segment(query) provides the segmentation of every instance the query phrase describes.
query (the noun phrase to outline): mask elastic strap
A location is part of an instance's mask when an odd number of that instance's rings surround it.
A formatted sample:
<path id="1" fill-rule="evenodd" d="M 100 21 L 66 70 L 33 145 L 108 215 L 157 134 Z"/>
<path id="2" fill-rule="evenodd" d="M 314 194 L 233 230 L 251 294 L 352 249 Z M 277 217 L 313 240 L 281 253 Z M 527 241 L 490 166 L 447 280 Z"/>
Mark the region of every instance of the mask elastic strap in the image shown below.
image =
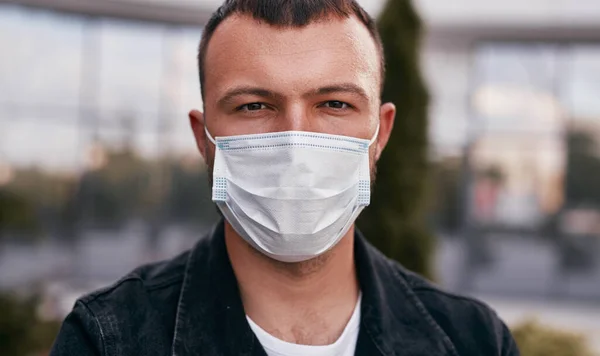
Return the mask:
<path id="1" fill-rule="evenodd" d="M 379 132 L 380 127 L 380 123 L 378 123 L 377 126 L 375 133 L 371 139 L 369 143 L 369 146 L 371 146 L 377 139 Z"/>
<path id="2" fill-rule="evenodd" d="M 208 139 L 214 144 L 216 145 L 216 141 L 215 140 L 209 132 L 206 126 L 204 128 Z"/>

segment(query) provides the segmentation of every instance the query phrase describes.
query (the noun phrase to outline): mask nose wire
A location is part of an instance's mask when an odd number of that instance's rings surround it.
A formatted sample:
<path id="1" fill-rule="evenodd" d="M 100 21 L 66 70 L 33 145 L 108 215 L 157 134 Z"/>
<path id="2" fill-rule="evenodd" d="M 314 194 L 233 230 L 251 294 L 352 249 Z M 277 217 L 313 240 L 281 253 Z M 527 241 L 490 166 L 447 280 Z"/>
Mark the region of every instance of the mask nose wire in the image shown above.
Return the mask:
<path id="1" fill-rule="evenodd" d="M 371 146 L 376 140 L 378 136 L 380 128 L 380 124 L 378 122 L 376 130 L 373 136 L 369 142 L 369 146 Z M 206 134 L 209 141 L 216 145 L 216 142 L 212 135 L 210 133 L 205 124 L 204 129 Z"/>
<path id="2" fill-rule="evenodd" d="M 380 124 L 378 121 L 377 127 L 375 133 L 369 142 L 369 146 L 371 146 L 377 139 L 379 132 L 380 128 Z"/>

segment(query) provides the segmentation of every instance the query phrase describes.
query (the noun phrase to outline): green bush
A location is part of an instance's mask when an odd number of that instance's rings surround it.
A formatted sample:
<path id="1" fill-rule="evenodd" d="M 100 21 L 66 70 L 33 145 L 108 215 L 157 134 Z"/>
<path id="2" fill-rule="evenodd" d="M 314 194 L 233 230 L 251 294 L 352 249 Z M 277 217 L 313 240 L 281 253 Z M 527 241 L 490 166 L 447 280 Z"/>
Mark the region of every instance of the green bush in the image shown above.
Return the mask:
<path id="1" fill-rule="evenodd" d="M 59 322 L 45 321 L 38 319 L 37 310 L 38 302 L 37 298 L 27 298 L 23 299 L 13 295 L 0 295 L 0 354 L 8 356 L 22 356 L 44 354 L 48 353 L 57 334 L 60 326 Z"/>
<path id="2" fill-rule="evenodd" d="M 512 332 L 519 348 L 522 356 L 591 356 L 593 355 L 583 335 L 560 330 L 545 326 L 534 320 L 527 320 L 513 328 Z"/>
<path id="3" fill-rule="evenodd" d="M 11 231 L 12 232 L 21 232 L 34 233 L 38 228 L 37 219 L 35 207 L 31 200 L 17 193 L 10 191 L 4 187 L 0 187 L 0 239 L 3 232 Z"/>

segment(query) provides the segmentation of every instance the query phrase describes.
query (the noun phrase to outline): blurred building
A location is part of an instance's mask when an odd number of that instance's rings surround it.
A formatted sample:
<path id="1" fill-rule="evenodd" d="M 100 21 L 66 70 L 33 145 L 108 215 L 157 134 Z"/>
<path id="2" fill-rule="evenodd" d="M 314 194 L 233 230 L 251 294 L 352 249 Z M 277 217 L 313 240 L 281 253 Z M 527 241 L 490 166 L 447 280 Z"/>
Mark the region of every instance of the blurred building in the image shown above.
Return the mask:
<path id="1" fill-rule="evenodd" d="M 438 260 L 441 281 L 450 289 L 503 297 L 534 298 L 553 296 L 569 301 L 600 299 L 599 237 L 600 183 L 600 5 L 597 0 L 516 0 L 494 1 L 468 0 L 413 0 L 426 25 L 422 56 L 424 75 L 431 92 L 430 138 L 432 163 L 441 165 L 450 164 L 456 181 L 444 187 L 458 191 L 435 196 L 454 196 L 446 202 L 450 210 L 462 210 L 466 215 L 454 214 L 459 229 L 452 233 L 463 239 L 441 239 Z M 195 56 L 203 25 L 221 0 L 0 0 L 0 65 L 0 186 L 32 193 L 45 203 L 35 209 L 37 216 L 48 221 L 50 237 L 60 236 L 65 231 L 54 227 L 53 202 L 68 189 L 54 181 L 76 181 L 91 200 L 100 188 L 98 181 L 124 175 L 133 170 L 148 170 L 133 178 L 153 177 L 146 183 L 154 193 L 168 186 L 196 186 L 194 177 L 173 182 L 175 173 L 151 162 L 165 160 L 178 163 L 178 173 L 200 165 L 187 120 L 188 109 L 202 107 Z M 193 243 L 196 234 L 179 221 L 172 223 L 162 210 L 140 221 L 143 211 L 117 233 L 87 229 L 73 250 L 51 239 L 31 247 L 0 241 L 0 289 L 9 289 L 47 278 L 49 294 L 70 299 L 58 302 L 63 313 L 79 293 L 115 279 L 141 262 L 173 254 Z M 359 0 L 373 16 L 382 10 L 383 0 Z M 172 191 L 147 197 L 159 206 Z M 97 213 L 103 206 L 83 206 L 84 215 Z M 120 169 L 99 174 L 111 161 Z M 154 253 L 146 254 L 149 240 Z M 144 185 L 135 180 L 127 187 Z M 506 315 L 522 315 L 512 309 Z M 196 219 L 192 213 L 184 223 Z M 582 314 L 595 315 L 589 309 Z"/>
<path id="2" fill-rule="evenodd" d="M 416 0 L 416 4 L 429 27 L 423 54 L 425 74 L 433 94 L 431 133 L 436 157 L 470 153 L 470 165 L 475 174 L 473 190 L 484 189 L 488 181 L 477 174 L 492 168 L 502 174 L 502 187 L 493 197 L 493 219 L 498 223 L 524 227 L 540 226 L 546 216 L 557 212 L 566 200 L 564 189 L 567 163 L 567 135 L 578 127 L 597 139 L 600 132 L 600 56 L 600 3 L 593 0 L 570 1 L 566 0 L 507 1 L 497 2 L 466 0 L 447 2 L 436 0 Z"/>
<path id="3" fill-rule="evenodd" d="M 0 165 L 5 178 L 13 164 L 40 165 L 52 170 L 81 171 L 93 164 L 88 153 L 97 141 L 115 146 L 128 142 L 145 157 L 154 157 L 169 153 L 194 154 L 194 145 L 185 120 L 187 109 L 201 106 L 195 64 L 195 52 L 203 24 L 221 0 L 1 0 L 2 43 L 14 51 L 3 59 L 0 110 L 3 128 L 0 140 Z M 434 159 L 464 155 L 468 146 L 474 171 L 499 170 L 503 175 L 502 186 L 486 204 L 493 208 L 486 218 L 517 226 L 536 225 L 547 215 L 558 211 L 564 199 L 563 188 L 566 163 L 565 139 L 569 127 L 581 127 L 596 136 L 599 127 L 600 59 L 600 5 L 595 0 L 552 0 L 487 2 L 464 0 L 449 3 L 439 0 L 414 0 L 427 28 L 423 46 L 423 68 L 432 96 L 430 133 Z M 361 2 L 374 16 L 382 10 L 383 0 Z M 471 202 L 489 182 L 475 178 Z M 33 80 L 23 81 L 25 74 Z"/>
<path id="4" fill-rule="evenodd" d="M 423 49 L 424 72 L 432 94 L 430 138 L 433 144 L 432 160 L 443 164 L 458 156 L 461 182 L 458 203 L 466 211 L 455 233 L 466 241 L 459 250 L 453 242 L 440 240 L 439 275 L 446 285 L 461 291 L 468 290 L 492 304 L 509 323 L 530 314 L 539 317 L 543 322 L 584 332 L 600 351 L 600 330 L 596 321 L 600 314 L 596 303 L 600 297 L 599 241 L 598 214 L 600 202 L 598 193 L 600 150 L 600 2 L 593 0 L 476 1 L 414 0 L 427 25 L 427 33 Z"/>

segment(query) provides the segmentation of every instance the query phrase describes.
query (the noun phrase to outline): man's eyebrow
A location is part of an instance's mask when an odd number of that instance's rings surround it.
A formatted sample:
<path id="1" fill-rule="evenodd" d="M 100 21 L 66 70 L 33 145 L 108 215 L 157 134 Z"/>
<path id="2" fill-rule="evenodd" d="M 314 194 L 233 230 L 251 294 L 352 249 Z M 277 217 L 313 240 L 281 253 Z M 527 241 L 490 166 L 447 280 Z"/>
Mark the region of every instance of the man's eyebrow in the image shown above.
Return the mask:
<path id="1" fill-rule="evenodd" d="M 236 87 L 227 91 L 218 101 L 218 106 L 225 106 L 237 96 L 244 95 L 251 95 L 259 97 L 270 98 L 275 98 L 279 96 L 275 93 L 266 89 L 258 87 L 248 86 L 242 86 L 240 87 Z"/>
<path id="2" fill-rule="evenodd" d="M 350 83 L 343 83 L 341 84 L 337 84 L 321 87 L 317 89 L 306 94 L 308 96 L 312 96 L 329 94 L 334 93 L 352 93 L 358 95 L 367 101 L 370 101 L 369 97 L 365 91 L 365 90 L 358 86 L 354 84 Z"/>

